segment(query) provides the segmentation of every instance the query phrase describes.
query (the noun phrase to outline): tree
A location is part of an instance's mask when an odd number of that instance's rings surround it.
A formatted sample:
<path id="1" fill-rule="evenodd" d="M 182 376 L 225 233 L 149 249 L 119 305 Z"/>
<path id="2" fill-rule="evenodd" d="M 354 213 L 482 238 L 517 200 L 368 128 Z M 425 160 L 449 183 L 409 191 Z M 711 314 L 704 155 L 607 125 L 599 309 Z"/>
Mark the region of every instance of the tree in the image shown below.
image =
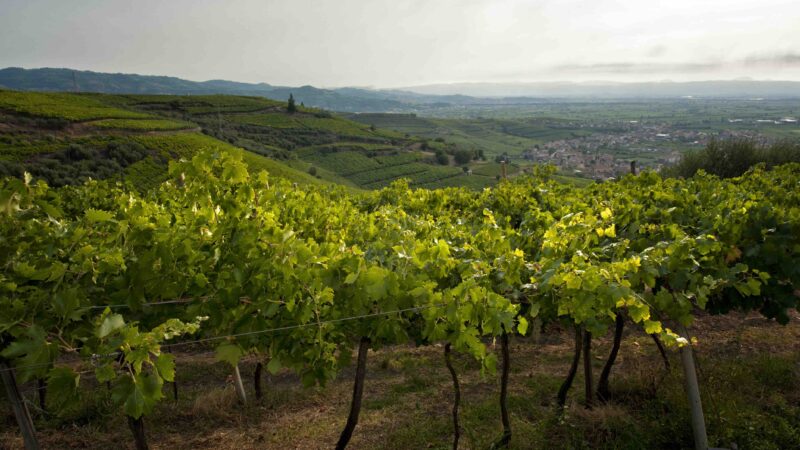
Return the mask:
<path id="1" fill-rule="evenodd" d="M 287 106 L 287 112 L 291 114 L 295 113 L 297 110 L 293 96 L 294 95 L 290 93 Z"/>
<path id="2" fill-rule="evenodd" d="M 471 161 L 473 156 L 471 152 L 467 150 L 458 150 L 454 153 L 454 157 L 457 164 L 462 165 L 467 164 Z"/>
<path id="3" fill-rule="evenodd" d="M 448 165 L 450 161 L 448 156 L 441 150 L 437 150 L 435 154 L 436 162 L 441 165 Z"/>

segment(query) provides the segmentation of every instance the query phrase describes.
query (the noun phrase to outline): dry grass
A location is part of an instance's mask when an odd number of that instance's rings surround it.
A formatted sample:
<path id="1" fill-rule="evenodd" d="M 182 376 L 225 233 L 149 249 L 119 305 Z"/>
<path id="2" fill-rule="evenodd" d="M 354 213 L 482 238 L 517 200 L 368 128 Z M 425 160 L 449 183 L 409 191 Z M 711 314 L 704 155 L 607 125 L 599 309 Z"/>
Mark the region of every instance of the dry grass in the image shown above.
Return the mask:
<path id="1" fill-rule="evenodd" d="M 199 394 L 193 403 L 191 410 L 192 415 L 206 419 L 213 419 L 224 420 L 229 419 L 232 413 L 234 413 L 234 407 L 237 403 L 237 398 L 233 386 L 223 388 L 216 388 Z"/>

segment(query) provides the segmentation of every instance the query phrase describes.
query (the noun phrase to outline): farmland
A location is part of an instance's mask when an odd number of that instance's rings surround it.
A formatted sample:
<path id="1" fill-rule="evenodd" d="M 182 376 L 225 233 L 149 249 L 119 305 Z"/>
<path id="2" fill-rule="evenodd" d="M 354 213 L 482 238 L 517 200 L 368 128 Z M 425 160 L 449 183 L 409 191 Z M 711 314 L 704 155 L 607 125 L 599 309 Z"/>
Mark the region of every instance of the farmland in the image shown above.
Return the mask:
<path id="1" fill-rule="evenodd" d="M 151 116 L 147 114 L 114 107 L 106 104 L 94 96 L 69 94 L 65 93 L 23 93 L 11 91 L 0 91 L 0 109 L 4 109 L 29 116 L 60 119 L 71 121 L 81 121 L 99 119 L 131 119 L 150 118 Z"/>
<path id="2" fill-rule="evenodd" d="M 762 167 L 728 179 L 706 175 L 670 180 L 651 172 L 581 187 L 553 182 L 549 169 L 514 178 L 491 189 L 412 190 L 400 183 L 358 195 L 330 186 L 300 185 L 259 173 L 246 152 L 216 148 L 170 164 L 174 181 L 145 192 L 97 181 L 59 188 L 6 177 L 1 181 L 6 207 L 1 225 L 3 235 L 2 322 L 10 331 L 0 370 L 17 372 L 5 412 L 14 404 L 20 431 L 1 432 L 2 445 L 15 447 L 32 436 L 19 406 L 28 395 L 39 438 L 47 447 L 59 447 L 67 429 L 70 446 L 108 447 L 110 442 L 189 448 L 200 446 L 328 448 L 339 435 L 338 448 L 484 448 L 497 445 L 517 450 L 552 445 L 569 448 L 687 448 L 694 440 L 753 448 L 793 448 L 799 444 L 797 397 L 797 306 L 798 184 L 800 165 Z M 111 147 L 113 156 L 127 158 L 151 143 L 140 140 L 137 148 Z M 416 167 L 422 163 L 399 160 L 388 168 Z M 435 171 L 415 183 L 439 183 Z M 151 163 L 147 156 L 130 165 L 138 169 Z M 395 154 L 373 156 L 389 164 Z M 8 411 L 0 420 L 14 424 Z"/>
<path id="3" fill-rule="evenodd" d="M 139 131 L 162 131 L 179 130 L 193 128 L 193 123 L 172 120 L 156 119 L 102 119 L 90 123 L 91 126 L 100 128 Z"/>
<path id="4" fill-rule="evenodd" d="M 20 176 L 25 170 L 56 185 L 79 183 L 91 178 L 108 178 L 131 183 L 144 189 L 156 185 L 167 178 L 167 162 L 174 158 L 190 158 L 201 149 L 215 149 L 221 151 L 242 153 L 242 149 L 197 131 L 198 124 L 175 117 L 164 117 L 139 110 L 130 109 L 130 103 L 143 102 L 150 107 L 168 104 L 164 103 L 156 104 L 150 98 L 98 95 L 80 95 L 60 93 L 20 93 L 0 90 L 0 115 L 3 125 L 0 129 L 0 174 Z M 249 152 L 244 156 L 252 168 L 264 169 L 297 182 L 319 184 L 323 181 L 279 162 Z M 223 106 L 240 104 L 223 96 L 213 97 Z M 252 100 L 243 99 L 244 106 L 252 105 Z M 163 102 L 174 102 L 176 98 L 166 97 Z"/>
<path id="5" fill-rule="evenodd" d="M 700 149 L 712 139 L 746 138 L 762 142 L 772 142 L 783 139 L 796 140 L 800 137 L 799 107 L 795 99 L 743 99 L 681 98 L 683 99 L 583 100 L 575 99 L 528 101 L 517 104 L 503 103 L 432 107 L 421 109 L 418 114 L 351 114 L 347 116 L 359 122 L 435 139 L 442 139 L 484 151 L 490 160 L 501 154 L 520 164 L 554 163 L 567 175 L 591 179 L 603 179 L 625 173 L 631 160 L 637 161 L 640 167 L 659 169 L 676 161 L 683 153 Z"/>

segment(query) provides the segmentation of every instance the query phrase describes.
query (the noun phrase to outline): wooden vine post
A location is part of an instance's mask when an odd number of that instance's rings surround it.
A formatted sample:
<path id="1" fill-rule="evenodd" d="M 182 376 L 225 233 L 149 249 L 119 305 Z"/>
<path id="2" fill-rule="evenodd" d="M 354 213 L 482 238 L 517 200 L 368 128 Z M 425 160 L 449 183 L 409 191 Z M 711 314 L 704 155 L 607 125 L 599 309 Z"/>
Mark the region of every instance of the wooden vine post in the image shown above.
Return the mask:
<path id="1" fill-rule="evenodd" d="M 247 400 L 238 364 L 233 366 L 234 384 L 235 389 L 239 400 L 242 405 L 247 405 Z"/>
<path id="2" fill-rule="evenodd" d="M 695 446 L 696 450 L 708 450 L 708 440 L 701 400 L 699 387 L 690 336 L 687 330 L 683 325 L 679 324 L 678 329 L 681 335 L 689 342 L 680 349 L 681 357 L 686 383 L 686 389 L 691 413 L 691 417 Z"/>
<path id="3" fill-rule="evenodd" d="M 24 441 L 25 450 L 39 450 L 39 446 L 35 428 L 32 421 L 30 414 L 23 397 L 19 390 L 14 373 L 14 370 L 6 360 L 0 358 L 0 373 L 9 401 L 11 404 Z"/>

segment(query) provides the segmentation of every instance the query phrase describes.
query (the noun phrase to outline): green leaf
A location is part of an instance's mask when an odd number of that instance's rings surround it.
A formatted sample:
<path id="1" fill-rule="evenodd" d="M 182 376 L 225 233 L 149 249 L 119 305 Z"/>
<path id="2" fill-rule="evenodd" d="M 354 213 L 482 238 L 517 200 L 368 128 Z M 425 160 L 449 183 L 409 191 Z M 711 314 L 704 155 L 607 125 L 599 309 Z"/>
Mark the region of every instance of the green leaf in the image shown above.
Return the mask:
<path id="1" fill-rule="evenodd" d="M 145 404 L 145 396 L 141 388 L 135 384 L 125 400 L 123 407 L 125 414 L 135 419 L 137 419 L 144 414 Z"/>
<path id="2" fill-rule="evenodd" d="M 364 275 L 365 290 L 370 299 L 377 300 L 385 297 L 387 290 L 386 278 L 388 273 L 386 270 L 376 266 L 372 266 L 366 271 Z"/>
<path id="3" fill-rule="evenodd" d="M 202 288 L 206 287 L 208 283 L 208 279 L 205 275 L 201 273 L 197 273 L 194 278 L 194 282 L 198 287 Z"/>
<path id="4" fill-rule="evenodd" d="M 20 382 L 25 382 L 31 379 L 42 376 L 48 371 L 48 367 L 53 361 L 57 354 L 57 349 L 55 345 L 47 341 L 45 332 L 39 326 L 32 326 L 27 330 L 25 334 L 13 342 L 0 354 L 5 358 L 17 358 L 15 365 L 17 368 L 17 374 Z"/>
<path id="5" fill-rule="evenodd" d="M 92 209 L 87 209 L 85 213 L 87 220 L 91 223 L 105 222 L 112 220 L 114 216 L 109 212 L 100 210 Z"/>
<path id="6" fill-rule="evenodd" d="M 567 273 L 564 277 L 565 283 L 567 288 L 572 289 L 580 289 L 581 285 L 582 285 L 582 281 L 581 277 L 573 273 Z"/>
<path id="7" fill-rule="evenodd" d="M 248 173 L 247 169 L 245 165 L 241 163 L 230 163 L 225 165 L 223 172 L 223 177 L 229 181 L 234 184 L 238 184 L 246 182 L 248 179 Z"/>
<path id="8" fill-rule="evenodd" d="M 47 379 L 47 404 L 53 407 L 57 410 L 62 410 L 68 407 L 76 404 L 80 395 L 79 386 L 80 376 L 71 369 L 67 368 L 54 368 L 50 370 Z"/>
<path id="9" fill-rule="evenodd" d="M 349 274 L 348 274 L 344 282 L 346 284 L 353 284 L 358 278 L 358 272 L 354 272 Z"/>
<path id="10" fill-rule="evenodd" d="M 63 212 L 61 210 L 47 202 L 41 199 L 37 199 L 36 203 L 42 210 L 44 212 L 51 217 L 56 218 L 60 218 L 63 216 Z"/>
<path id="11" fill-rule="evenodd" d="M 282 368 L 282 364 L 278 358 L 272 357 L 266 367 L 269 372 L 274 375 L 275 374 Z"/>
<path id="12" fill-rule="evenodd" d="M 113 332 L 125 326 L 125 323 L 122 315 L 116 314 L 111 314 L 106 317 L 97 331 L 97 335 L 100 339 L 104 338 Z"/>
<path id="13" fill-rule="evenodd" d="M 224 343 L 217 347 L 216 352 L 216 357 L 218 361 L 228 362 L 231 366 L 235 366 L 241 358 L 242 354 L 242 350 L 238 346 L 234 344 Z"/>
<path id="14" fill-rule="evenodd" d="M 101 383 L 105 382 L 110 381 L 116 378 L 116 372 L 112 366 L 108 364 L 95 369 L 95 373 L 97 380 Z"/>
<path id="15" fill-rule="evenodd" d="M 643 323 L 644 331 L 648 334 L 652 334 L 661 333 L 662 329 L 660 322 L 647 320 L 644 320 Z"/>
<path id="16" fill-rule="evenodd" d="M 641 304 L 635 303 L 628 306 L 628 311 L 630 316 L 633 321 L 637 323 L 641 322 L 650 318 L 650 312 L 648 306 Z"/>
<path id="17" fill-rule="evenodd" d="M 164 380 L 160 377 L 153 373 L 147 374 L 137 376 L 137 385 L 140 387 L 145 399 L 145 413 L 149 412 L 158 400 L 160 400 L 163 396 L 162 389 Z"/>
<path id="18" fill-rule="evenodd" d="M 754 278 L 751 278 L 747 280 L 747 285 L 749 288 L 751 295 L 756 295 L 754 296 L 760 295 L 761 291 L 761 283 L 758 279 Z"/>
<path id="19" fill-rule="evenodd" d="M 534 303 L 530 305 L 530 309 L 529 313 L 530 317 L 535 318 L 538 316 L 541 309 L 541 304 L 539 303 Z"/>
<path id="20" fill-rule="evenodd" d="M 174 381 L 175 369 L 174 356 L 170 354 L 166 353 L 162 353 L 155 359 L 155 366 L 158 371 L 159 375 L 165 380 L 170 382 Z"/>
<path id="21" fill-rule="evenodd" d="M 517 331 L 522 335 L 525 335 L 527 331 L 528 327 L 528 322 L 525 318 L 520 316 L 518 319 Z"/>

